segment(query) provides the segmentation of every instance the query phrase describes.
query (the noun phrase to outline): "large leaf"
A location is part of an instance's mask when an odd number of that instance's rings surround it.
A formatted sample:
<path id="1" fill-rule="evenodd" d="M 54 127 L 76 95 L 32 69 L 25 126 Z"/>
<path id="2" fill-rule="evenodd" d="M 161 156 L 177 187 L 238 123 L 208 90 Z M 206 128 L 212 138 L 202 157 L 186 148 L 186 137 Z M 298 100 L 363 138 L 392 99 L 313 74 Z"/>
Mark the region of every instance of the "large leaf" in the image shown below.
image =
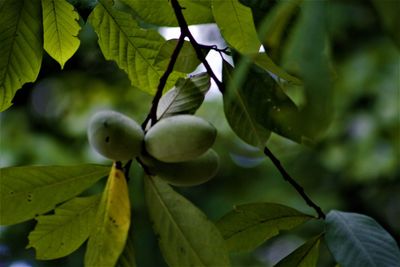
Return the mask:
<path id="1" fill-rule="evenodd" d="M 67 60 L 76 52 L 79 46 L 80 42 L 77 36 L 80 30 L 80 27 L 77 21 L 79 18 L 79 14 L 75 11 L 73 6 L 65 0 L 42 0 L 43 20 L 44 42 L 44 48 L 49 55 L 59 62 L 62 68 Z"/>
<path id="2" fill-rule="evenodd" d="M 122 267 L 137 267 L 135 255 L 134 241 L 133 236 L 134 232 L 131 224 L 130 231 L 129 229 L 127 240 L 123 251 L 118 261 L 118 262 L 117 266 Z"/>
<path id="3" fill-rule="evenodd" d="M 157 31 L 141 29 L 137 24 L 130 14 L 116 10 L 108 4 L 105 0 L 101 0 L 89 17 L 89 21 L 94 28 L 99 38 L 98 41 L 103 54 L 107 60 L 115 60 L 119 67 L 127 73 L 133 85 L 147 92 L 152 93 L 156 91 L 159 81 L 163 71 L 153 64 L 155 59 L 164 41 L 162 37 Z M 170 77 L 166 86 L 168 88 L 172 88 L 177 76 L 173 73 Z"/>
<path id="4" fill-rule="evenodd" d="M 344 212 L 333 210 L 327 214 L 326 223 L 326 232 L 325 239 L 329 249 L 332 253 L 336 261 L 343 267 L 365 267 L 388 266 L 399 266 L 400 260 L 400 250 L 392 236 L 384 229 L 372 218 L 361 214 Z"/>
<path id="5" fill-rule="evenodd" d="M 110 172 L 107 183 L 98 208 L 95 220 L 88 242 L 85 257 L 85 267 L 100 266 L 115 266 L 124 248 L 127 239 L 130 223 L 131 216 L 130 213 L 130 202 L 127 183 L 123 172 L 115 167 L 115 163 Z"/>
<path id="6" fill-rule="evenodd" d="M 160 1 L 126 0 L 121 1 L 126 4 L 133 9 L 140 19 L 148 23 L 157 25 L 162 26 L 179 26 L 178 22 L 176 18 L 175 14 L 169 1 Z M 210 0 L 179 0 L 180 5 L 185 8 L 182 11 L 185 18 L 189 25 L 192 24 L 196 24 L 209 23 L 213 22 L 213 18 L 210 5 Z"/>
<path id="7" fill-rule="evenodd" d="M 388 0 L 384 1 L 380 0 L 371 0 L 372 3 L 379 15 L 381 23 L 389 35 L 397 46 L 398 49 L 400 49 L 400 36 L 399 32 L 400 26 L 400 19 L 399 15 L 400 9 L 400 3 L 397 1 L 392 1 Z"/>
<path id="8" fill-rule="evenodd" d="M 168 184 L 156 177 L 145 177 L 145 196 L 154 230 L 159 239 L 159 243 L 163 256 L 170 267 L 193 266 L 229 266 L 229 260 L 227 251 L 221 234 L 212 222 L 208 220 L 202 212 L 186 199 L 174 191 Z"/>
<path id="9" fill-rule="evenodd" d="M 108 167 L 88 164 L 87 165 L 67 166 L 36 166 L 12 167 L 0 169 L 0 225 L 7 225 L 14 224 L 31 219 L 38 215 L 54 209 L 55 205 L 71 198 L 79 194 L 107 174 Z"/>
<path id="10" fill-rule="evenodd" d="M 17 90 L 21 88 L 24 83 L 35 81 L 38 75 L 40 69 L 42 57 L 42 40 L 41 11 L 40 0 L 21 0 L 17 1 L 9 0 L 3 0 L 0 5 L 0 98 L 0 112 L 11 106 L 11 102 Z"/>
<path id="11" fill-rule="evenodd" d="M 237 206 L 231 211 L 222 217 L 217 223 L 217 225 L 225 240 L 230 251 L 249 251 L 254 249 L 270 238 L 277 235 L 282 230 L 289 230 L 313 218 L 312 216 L 300 212 L 292 208 L 283 205 L 272 203 L 251 203 Z"/>
<path id="12" fill-rule="evenodd" d="M 174 66 L 174 70 L 185 73 L 189 73 L 193 72 L 200 63 L 201 63 L 197 56 L 196 52 L 193 47 L 188 41 L 184 41 L 183 46 L 180 51 L 177 59 Z M 155 60 L 155 64 L 162 69 L 166 69 L 170 61 L 171 56 L 178 42 L 178 39 L 172 39 L 166 41 L 162 46 Z M 209 49 L 203 51 L 205 55 L 208 53 Z"/>
<path id="13" fill-rule="evenodd" d="M 206 94 L 210 87 L 210 78 L 207 73 L 203 73 L 191 77 L 186 79 L 182 79 L 178 80 L 176 86 L 165 94 L 160 100 L 157 110 L 157 115 L 158 119 L 179 114 L 194 114 L 197 109 L 199 108 L 203 101 Z"/>
<path id="14" fill-rule="evenodd" d="M 317 262 L 319 253 L 319 246 L 322 235 L 319 235 L 309 240 L 275 265 L 275 267 L 313 267 L 317 266 Z"/>
<path id="15" fill-rule="evenodd" d="M 243 54 L 251 54 L 258 53 L 261 45 L 257 35 L 256 29 L 254 25 L 251 9 L 243 5 L 237 0 L 212 0 L 212 9 L 215 20 L 220 30 L 222 35 L 228 44 Z"/>
<path id="16" fill-rule="evenodd" d="M 93 226 L 95 216 L 100 199 L 99 195 L 94 196 L 81 198 L 75 198 L 56 208 L 55 213 L 56 214 L 40 216 L 37 219 L 38 222 L 35 228 L 29 235 L 29 243 L 28 248 L 33 246 L 36 250 L 36 259 L 46 260 L 58 258 L 66 256 L 76 250 L 89 236 L 90 231 Z"/>

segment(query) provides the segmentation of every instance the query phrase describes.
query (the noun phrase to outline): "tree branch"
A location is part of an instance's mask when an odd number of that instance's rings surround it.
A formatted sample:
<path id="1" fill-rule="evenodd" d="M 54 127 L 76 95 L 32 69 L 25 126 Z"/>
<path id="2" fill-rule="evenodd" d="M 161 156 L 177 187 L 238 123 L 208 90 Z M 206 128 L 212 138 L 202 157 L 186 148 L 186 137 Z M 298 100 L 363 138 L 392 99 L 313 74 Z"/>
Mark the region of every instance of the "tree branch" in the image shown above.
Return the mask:
<path id="1" fill-rule="evenodd" d="M 269 157 L 275 166 L 279 171 L 284 179 L 292 185 L 310 207 L 312 207 L 317 213 L 319 218 L 325 219 L 325 215 L 321 208 L 312 201 L 307 195 L 304 190 L 287 172 L 283 167 L 280 162 L 274 155 L 266 146 L 264 149 L 264 154 L 268 157 Z"/>

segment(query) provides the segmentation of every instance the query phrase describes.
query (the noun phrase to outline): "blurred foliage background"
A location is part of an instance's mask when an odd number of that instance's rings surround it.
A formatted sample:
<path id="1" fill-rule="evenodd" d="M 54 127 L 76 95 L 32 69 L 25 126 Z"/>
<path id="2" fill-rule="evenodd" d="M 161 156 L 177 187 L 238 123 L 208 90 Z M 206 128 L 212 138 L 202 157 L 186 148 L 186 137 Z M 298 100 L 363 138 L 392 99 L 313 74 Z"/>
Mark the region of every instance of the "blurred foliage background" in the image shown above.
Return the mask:
<path id="1" fill-rule="evenodd" d="M 335 109 L 334 118 L 326 134 L 312 147 L 297 144 L 275 135 L 268 141 L 268 145 L 295 179 L 303 186 L 312 199 L 327 211 L 334 209 L 364 213 L 374 218 L 400 242 L 400 233 L 400 48 L 386 32 L 381 16 L 374 8 L 371 1 L 331 1 L 328 7 L 329 36 L 332 42 L 332 65 L 335 72 Z M 105 61 L 97 45 L 97 38 L 90 26 L 84 25 L 84 21 L 94 1 L 72 1 L 82 16 L 81 45 L 77 53 L 62 70 L 54 60 L 45 56 L 39 77 L 35 83 L 26 85 L 17 92 L 13 107 L 0 114 L 0 166 L 41 165 L 64 165 L 82 163 L 93 163 L 112 164 L 90 148 L 86 136 L 86 125 L 89 117 L 99 109 L 113 109 L 127 114 L 139 122 L 143 121 L 151 105 L 151 96 L 131 86 L 127 77 L 113 62 Z M 209 95 L 197 114 L 210 120 L 218 128 L 218 137 L 215 147 L 221 158 L 221 167 L 217 177 L 205 184 L 191 188 L 177 189 L 206 213 L 212 220 L 216 220 L 236 204 L 265 201 L 286 204 L 309 213 L 314 213 L 280 176 L 276 169 L 262 153 L 240 141 L 230 129 L 223 114 L 221 94 L 214 89 Z M 35 261 L 33 249 L 26 249 L 28 232 L 34 228 L 34 220 L 18 225 L 0 228 L 0 267 L 45 266 L 82 266 L 83 247 L 67 258 L 51 261 Z M 146 213 L 142 189 L 142 170 L 134 163 L 129 181 L 133 206 L 133 223 L 138 266 L 166 266 L 161 256 Z M 268 242 L 253 252 L 232 255 L 233 266 L 271 266 L 308 238 L 322 230 L 318 223 L 310 223 L 296 230 L 286 233 Z M 221 43 L 214 26 L 203 31 L 202 39 L 211 44 Z M 322 245 L 319 266 L 334 266 L 334 262 L 326 248 Z M 284 67 L 284 46 L 278 50 L 272 45 L 269 49 L 276 62 Z M 264 8 L 268 11 L 275 1 L 268 1 Z M 290 41 L 289 36 L 282 36 L 285 43 Z M 101 183 L 91 190 L 101 190 Z"/>

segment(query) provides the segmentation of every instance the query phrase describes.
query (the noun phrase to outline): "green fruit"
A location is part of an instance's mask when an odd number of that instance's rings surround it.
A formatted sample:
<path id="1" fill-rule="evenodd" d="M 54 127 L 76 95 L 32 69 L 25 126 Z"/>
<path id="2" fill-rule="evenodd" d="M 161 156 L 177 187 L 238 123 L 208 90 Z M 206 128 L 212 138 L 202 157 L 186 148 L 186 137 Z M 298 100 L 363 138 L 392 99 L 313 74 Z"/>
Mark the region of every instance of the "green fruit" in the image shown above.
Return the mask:
<path id="1" fill-rule="evenodd" d="M 214 150 L 210 149 L 208 151 L 199 157 L 189 161 L 172 163 L 168 163 L 162 162 L 150 157 L 141 156 L 141 160 L 148 168 L 151 173 L 156 175 L 171 184 L 177 186 L 192 186 L 201 184 L 209 180 L 214 177 L 218 170 L 219 164 L 219 158 L 217 154 Z"/>
<path id="2" fill-rule="evenodd" d="M 120 113 L 113 111 L 100 111 L 91 118 L 88 129 L 88 137 L 90 145 L 96 149 L 101 155 L 114 160 L 128 160 L 134 158 L 140 154 L 144 137 L 144 133 L 139 124 L 130 118 Z"/>
<path id="3" fill-rule="evenodd" d="M 190 115 L 178 115 L 163 119 L 153 126 L 145 135 L 145 147 L 148 153 L 153 157 L 164 162 L 178 162 L 191 160 L 199 156 L 205 152 L 211 147 L 215 140 L 217 131 L 213 125 L 201 118 Z"/>

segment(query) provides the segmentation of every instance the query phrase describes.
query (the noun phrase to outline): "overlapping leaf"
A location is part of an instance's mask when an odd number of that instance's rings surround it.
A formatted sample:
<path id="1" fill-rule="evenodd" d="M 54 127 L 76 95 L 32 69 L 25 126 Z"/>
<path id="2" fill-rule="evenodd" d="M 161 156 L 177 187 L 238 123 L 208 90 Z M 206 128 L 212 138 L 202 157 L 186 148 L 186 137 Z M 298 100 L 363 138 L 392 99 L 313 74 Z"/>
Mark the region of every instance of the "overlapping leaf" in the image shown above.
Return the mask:
<path id="1" fill-rule="evenodd" d="M 28 248 L 33 246 L 36 250 L 36 258 L 43 260 L 53 259 L 63 257 L 75 251 L 89 236 L 90 231 L 94 224 L 95 216 L 100 198 L 99 194 L 94 196 L 81 198 L 75 198 L 56 208 L 55 213 L 56 214 L 40 216 L 37 219 L 38 222 L 35 228 L 29 235 L 29 243 Z"/>
<path id="2" fill-rule="evenodd" d="M 43 20 L 44 42 L 44 48 L 49 55 L 59 62 L 62 69 L 66 62 L 78 49 L 80 42 L 77 36 L 80 30 L 80 27 L 77 21 L 79 18 L 79 14 L 74 9 L 74 7 L 65 0 L 42 0 Z"/>
<path id="3" fill-rule="evenodd" d="M 127 239 L 130 223 L 131 216 L 130 213 L 130 202 L 127 183 L 123 172 L 114 165 L 111 170 L 109 175 L 108 180 L 99 205 L 96 216 L 88 242 L 85 257 L 85 266 L 89 267 L 96 266 L 115 266 L 124 248 Z"/>
<path id="4" fill-rule="evenodd" d="M 389 35 L 400 50 L 400 36 L 399 32 L 400 24 L 400 19 L 399 14 L 400 10 L 399 1 L 388 1 L 376 0 L 372 0 L 371 2 L 375 8 L 379 15 L 381 22 L 383 26 L 386 30 Z"/>
<path id="5" fill-rule="evenodd" d="M 322 236 L 318 235 L 318 236 L 314 237 L 298 248 L 289 255 L 277 263 L 274 267 L 313 267 L 317 266 L 317 262 L 319 253 L 319 248 L 320 240 Z"/>
<path id="6" fill-rule="evenodd" d="M 161 251 L 168 265 L 172 267 L 191 266 L 229 266 L 229 260 L 224 241 L 221 234 L 212 222 L 208 220 L 202 212 L 186 199 L 174 191 L 167 183 L 156 177 L 146 177 L 145 182 L 145 196 L 153 226 L 155 232 L 159 238 L 159 243 Z"/>
<path id="7" fill-rule="evenodd" d="M 139 17 L 139 18 L 147 23 L 162 26 L 178 26 L 178 22 L 175 15 L 171 5 L 169 1 L 154 1 L 132 0 L 122 0 L 122 2 L 132 8 Z M 211 10 L 211 5 L 210 0 L 179 0 L 180 5 L 185 8 L 182 11 L 185 18 L 189 25 L 194 24 L 210 23 L 213 22 L 213 18 Z"/>
<path id="8" fill-rule="evenodd" d="M 179 114 L 194 114 L 197 109 L 199 108 L 203 101 L 206 94 L 210 87 L 210 78 L 207 73 L 203 73 L 191 77 L 186 79 L 182 79 L 178 80 L 176 86 L 165 94 L 160 100 L 157 110 L 157 115 L 158 119 Z"/>
<path id="9" fill-rule="evenodd" d="M 104 0 L 101 0 L 89 17 L 89 21 L 94 28 L 99 38 L 98 41 L 103 54 L 107 60 L 115 60 L 119 67 L 127 73 L 133 85 L 144 91 L 151 93 L 155 92 L 163 71 L 154 65 L 155 59 L 164 41 L 161 35 L 154 30 L 140 28 L 130 14 L 115 9 Z M 177 75 L 172 73 L 169 79 L 166 87 L 171 88 L 177 79 Z"/>
<path id="10" fill-rule="evenodd" d="M 222 217 L 217 223 L 217 225 L 225 240 L 230 251 L 249 251 L 254 249 L 270 238 L 277 235 L 282 230 L 289 230 L 313 218 L 312 216 L 300 212 L 292 208 L 278 204 L 272 203 L 251 203 L 253 204 L 248 204 L 236 206 L 234 209 Z"/>
<path id="11" fill-rule="evenodd" d="M 43 49 L 42 44 L 41 9 L 40 0 L 22 0 L 18 1 L 8 0 L 3 0 L 0 6 L 0 104 L 0 112 L 11 106 L 11 102 L 17 90 L 21 88 L 24 83 L 35 81 L 38 75 L 41 65 Z"/>
<path id="12" fill-rule="evenodd" d="M 136 261 L 134 244 L 133 235 L 134 229 L 131 225 L 128 235 L 127 240 L 123 251 L 118 261 L 118 262 L 117 266 L 122 267 L 135 267 L 137 266 Z"/>
<path id="13" fill-rule="evenodd" d="M 329 249 L 338 263 L 344 267 L 399 266 L 400 260 L 400 250 L 392 236 L 373 219 L 365 215 L 355 213 L 343 212 L 334 210 L 328 213 L 326 220 L 326 232 L 325 239 Z"/>
<path id="14" fill-rule="evenodd" d="M 79 194 L 107 174 L 108 167 L 88 164 L 89 165 L 65 166 L 35 166 L 13 167 L 0 169 L 0 201 L 1 205 L 0 212 L 0 225 L 6 225 L 14 224 L 31 219 L 40 214 L 54 209 L 55 205 L 71 198 Z"/>

